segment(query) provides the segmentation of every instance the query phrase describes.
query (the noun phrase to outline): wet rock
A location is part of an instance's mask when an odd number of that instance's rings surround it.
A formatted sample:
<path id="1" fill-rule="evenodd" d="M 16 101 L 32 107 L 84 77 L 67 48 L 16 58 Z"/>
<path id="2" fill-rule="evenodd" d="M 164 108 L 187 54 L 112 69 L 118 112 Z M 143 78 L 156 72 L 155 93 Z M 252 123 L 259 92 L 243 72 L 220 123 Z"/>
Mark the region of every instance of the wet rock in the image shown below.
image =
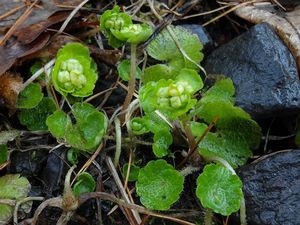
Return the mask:
<path id="1" fill-rule="evenodd" d="M 212 50 L 214 43 L 211 37 L 204 27 L 198 24 L 184 24 L 179 26 L 183 26 L 182 27 L 197 35 L 203 46 L 203 52 L 206 53 L 210 52 Z"/>
<path id="2" fill-rule="evenodd" d="M 236 103 L 256 118 L 264 118 L 273 116 L 279 113 L 291 114 L 300 109 L 300 83 L 296 63 L 291 53 L 275 33 L 268 25 L 263 23 L 253 27 L 248 31 L 212 52 L 206 59 L 204 66 L 208 73 L 215 74 L 224 74 L 232 79 L 236 88 Z"/>
<path id="3" fill-rule="evenodd" d="M 247 218 L 248 224 L 255 225 L 300 225 L 300 219 L 299 215 L 300 209 L 300 150 L 286 150 L 269 155 L 258 160 L 249 165 L 244 167 L 238 172 L 243 181 L 244 187 L 243 186 L 247 211 Z"/>

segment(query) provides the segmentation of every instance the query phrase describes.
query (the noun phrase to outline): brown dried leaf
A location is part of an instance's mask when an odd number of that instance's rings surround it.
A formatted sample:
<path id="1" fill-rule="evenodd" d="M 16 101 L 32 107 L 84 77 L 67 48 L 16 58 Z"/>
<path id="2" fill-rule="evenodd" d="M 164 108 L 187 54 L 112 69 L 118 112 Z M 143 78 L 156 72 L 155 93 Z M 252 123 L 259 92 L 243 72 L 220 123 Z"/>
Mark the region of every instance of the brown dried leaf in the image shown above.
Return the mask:
<path id="1" fill-rule="evenodd" d="M 5 73 L 1 75 L 0 76 L 0 104 L 8 108 L 13 109 L 15 108 L 16 103 L 19 92 L 22 90 L 23 86 L 23 78 L 18 75 L 14 75 L 10 73 Z"/>
<path id="2" fill-rule="evenodd" d="M 17 40 L 5 46 L 0 46 L 0 75 L 4 73 L 13 65 L 16 60 L 17 59 L 33 53 L 43 48 L 47 43 L 50 37 L 48 33 L 44 33 L 41 35 L 35 40 L 31 43 L 27 45 L 20 44 Z"/>
<path id="3" fill-rule="evenodd" d="M 255 5 L 243 6 L 235 10 L 235 13 L 240 17 L 244 19 L 253 23 L 260 23 L 264 22 L 269 24 L 277 33 L 290 50 L 294 56 L 298 66 L 298 70 L 300 71 L 300 5 L 296 6 L 293 11 L 287 12 L 280 11 L 276 11 L 274 7 L 270 4 L 268 5 Z"/>
<path id="4" fill-rule="evenodd" d="M 48 18 L 36 24 L 33 24 L 27 27 L 21 29 L 15 32 L 14 34 L 17 38 L 20 43 L 23 44 L 28 44 L 35 40 L 45 29 L 53 25 L 54 24 L 64 21 L 69 15 L 69 13 L 67 12 L 59 12 L 54 14 Z"/>
<path id="5" fill-rule="evenodd" d="M 80 4 L 82 0 L 44 0 L 40 0 L 37 8 L 35 6 L 33 11 L 29 16 L 17 29 L 21 29 L 30 25 L 39 23 L 39 22 L 44 20 L 56 12 L 64 10 L 70 10 Z M 15 1 L 0 0 L 0 17 L 8 13 L 8 12 L 12 12 L 12 14 L 8 16 L 1 19 L 0 22 L 0 34 L 4 34 L 16 21 L 25 11 L 27 7 L 24 2 L 24 0 L 13 0 Z M 13 10 L 19 7 L 19 9 L 14 12 Z"/>

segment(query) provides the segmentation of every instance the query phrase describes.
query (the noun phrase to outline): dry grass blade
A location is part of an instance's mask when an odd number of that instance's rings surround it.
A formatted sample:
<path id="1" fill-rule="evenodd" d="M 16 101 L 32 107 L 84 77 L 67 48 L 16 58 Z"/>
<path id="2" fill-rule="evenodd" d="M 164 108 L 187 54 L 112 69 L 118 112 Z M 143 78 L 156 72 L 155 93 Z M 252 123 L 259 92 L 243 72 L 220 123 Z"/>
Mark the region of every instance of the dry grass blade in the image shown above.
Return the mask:
<path id="1" fill-rule="evenodd" d="M 143 214 L 144 214 L 160 218 L 168 220 L 184 225 L 196 225 L 196 224 L 186 221 L 173 217 L 154 212 L 143 207 L 135 204 L 130 203 L 126 203 L 124 200 L 120 199 L 117 198 L 110 194 L 102 192 L 91 192 L 89 193 L 85 193 L 81 194 L 79 201 L 79 204 L 81 204 L 88 200 L 88 199 L 95 198 L 99 198 L 103 200 L 107 200 L 115 203 L 121 206 L 131 209 L 133 209 Z"/>
<path id="2" fill-rule="evenodd" d="M 11 36 L 18 27 L 21 23 L 22 24 L 31 13 L 33 9 L 33 8 L 38 1 L 39 0 L 35 0 L 26 10 L 24 13 L 15 23 L 9 30 L 5 35 L 0 41 L 0 46 L 5 44 L 5 43 Z"/>
<path id="3" fill-rule="evenodd" d="M 111 158 L 108 157 L 106 160 L 107 165 L 118 187 L 122 196 L 122 197 L 126 203 L 131 204 L 132 204 L 121 181 L 115 168 L 111 159 Z M 132 213 L 137 223 L 140 224 L 142 220 L 141 219 L 137 211 L 136 210 L 132 210 Z"/>

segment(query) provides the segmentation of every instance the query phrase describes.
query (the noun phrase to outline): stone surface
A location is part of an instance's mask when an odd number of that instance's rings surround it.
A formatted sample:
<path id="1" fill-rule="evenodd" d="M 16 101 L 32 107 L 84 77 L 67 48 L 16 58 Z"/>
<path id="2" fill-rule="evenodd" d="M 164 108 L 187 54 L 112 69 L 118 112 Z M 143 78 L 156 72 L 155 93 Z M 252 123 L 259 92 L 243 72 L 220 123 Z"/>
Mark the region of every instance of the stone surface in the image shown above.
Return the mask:
<path id="1" fill-rule="evenodd" d="M 212 49 L 214 44 L 212 39 L 211 37 L 204 27 L 198 24 L 183 24 L 179 26 L 181 26 L 184 28 L 197 35 L 203 46 L 203 52 L 206 53 L 210 52 Z"/>
<path id="2" fill-rule="evenodd" d="M 223 74 L 231 78 L 235 84 L 236 92 L 236 103 L 256 118 L 264 118 L 280 114 L 291 114 L 300 109 L 300 83 L 296 63 L 291 53 L 271 28 L 266 24 L 260 24 L 253 27 L 248 31 L 224 45 L 213 51 L 206 59 L 204 67 L 208 73 L 215 74 Z"/>
<path id="3" fill-rule="evenodd" d="M 242 168 L 238 172 L 239 176 L 242 178 L 244 186 L 243 188 L 247 211 L 247 218 L 248 224 L 255 225 L 300 225 L 300 150 L 287 150 L 271 154 L 256 161 Z"/>

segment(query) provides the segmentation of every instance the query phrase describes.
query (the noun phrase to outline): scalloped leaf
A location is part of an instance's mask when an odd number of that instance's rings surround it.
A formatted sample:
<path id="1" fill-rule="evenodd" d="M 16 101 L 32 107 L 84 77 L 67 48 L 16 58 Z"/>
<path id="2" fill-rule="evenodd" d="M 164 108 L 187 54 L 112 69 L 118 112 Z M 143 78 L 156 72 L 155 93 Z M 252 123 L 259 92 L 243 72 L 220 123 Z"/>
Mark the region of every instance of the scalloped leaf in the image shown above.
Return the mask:
<path id="1" fill-rule="evenodd" d="M 204 85 L 202 80 L 200 76 L 197 72 L 196 70 L 184 68 L 185 69 L 181 69 L 175 81 L 178 82 L 187 82 L 192 88 L 194 93 L 198 91 L 203 88 Z"/>
<path id="2" fill-rule="evenodd" d="M 117 67 L 118 72 L 120 77 L 121 77 L 121 79 L 125 81 L 129 81 L 130 77 L 130 73 L 131 65 L 130 60 L 126 59 L 122 61 Z M 138 67 L 136 67 L 136 78 L 139 79 L 141 78 L 142 72 L 140 68 Z"/>
<path id="3" fill-rule="evenodd" d="M 199 154 L 205 158 L 210 158 L 216 156 L 220 157 L 226 160 L 233 168 L 238 168 L 236 167 L 246 164 L 247 160 L 252 154 L 251 150 L 250 150 L 248 145 L 244 138 L 236 132 L 230 132 L 232 133 L 227 132 L 226 134 L 214 133 L 209 132 L 200 143 L 198 150 Z"/>
<path id="4" fill-rule="evenodd" d="M 87 103 L 75 103 L 73 106 L 73 113 L 76 120 L 76 124 L 74 125 L 71 123 L 66 127 L 65 136 L 66 141 L 73 147 L 82 150 L 86 150 L 93 153 L 94 148 L 98 146 L 100 143 L 104 134 L 105 134 L 107 127 L 107 119 L 105 115 L 101 112 L 94 108 L 91 104 Z"/>
<path id="5" fill-rule="evenodd" d="M 132 164 L 131 163 L 129 177 L 128 176 L 128 181 L 132 181 L 130 182 L 136 181 L 138 180 L 139 170 L 140 172 L 140 167 L 136 166 L 138 165 Z M 127 163 L 125 164 L 124 164 L 122 172 L 123 172 L 124 179 L 126 176 L 129 164 Z"/>
<path id="6" fill-rule="evenodd" d="M 204 122 L 211 123 L 218 115 L 221 119 L 217 122 L 216 126 L 222 133 L 229 132 L 237 132 L 240 136 L 244 137 L 247 142 L 251 148 L 257 148 L 260 143 L 261 133 L 261 129 L 255 121 L 251 119 L 250 115 L 242 109 L 238 107 L 233 106 L 230 102 L 209 102 L 197 109 L 199 118 L 206 120 Z"/>
<path id="7" fill-rule="evenodd" d="M 202 205 L 206 208 L 212 209 L 215 212 L 220 214 L 224 216 L 228 216 L 234 212 L 239 211 L 241 201 L 243 197 L 242 188 L 242 183 L 240 179 L 237 175 L 232 174 L 232 172 L 220 164 L 210 164 L 205 166 L 203 171 L 200 175 L 197 180 L 197 184 L 196 195 L 200 200 Z"/>
<path id="8" fill-rule="evenodd" d="M 24 90 L 20 92 L 18 97 L 17 104 L 17 108 L 23 108 L 30 109 L 35 107 L 39 104 L 43 97 L 42 89 L 40 85 L 35 83 L 30 83 Z"/>
<path id="9" fill-rule="evenodd" d="M 63 138 L 65 134 L 66 128 L 71 122 L 71 120 L 69 116 L 67 114 L 60 110 L 56 110 L 52 115 L 48 116 L 46 123 L 48 127 L 48 128 L 52 135 L 58 138 Z"/>
<path id="10" fill-rule="evenodd" d="M 2 177 L 0 177 L 0 199 L 5 199 L 20 200 L 28 196 L 31 186 L 28 180 L 24 177 L 20 177 L 20 175 L 18 174 L 9 174 Z M 13 211 L 13 207 L 7 205 L 1 204 L 0 205 L 0 224 L 7 224 L 10 219 L 12 216 Z"/>
<path id="11" fill-rule="evenodd" d="M 74 185 L 73 190 L 75 196 L 78 197 L 79 197 L 81 193 L 93 192 L 94 191 L 96 187 L 96 183 L 92 176 L 88 173 L 87 172 L 83 172 L 77 177 L 76 182 Z"/>
<path id="12" fill-rule="evenodd" d="M 154 161 L 150 161 L 144 168 L 140 169 L 138 180 L 136 183 L 136 189 L 137 193 L 140 197 L 141 203 L 146 207 L 150 209 L 157 210 L 168 210 L 174 202 L 175 203 L 179 198 L 180 194 L 183 190 L 184 178 L 180 173 L 164 160 L 158 160 Z"/>
<path id="13" fill-rule="evenodd" d="M 153 58 L 161 61 L 165 61 L 174 69 L 179 70 L 183 68 L 187 68 L 194 69 L 198 70 L 198 67 L 193 63 L 185 59 L 180 51 L 177 46 L 174 40 L 167 29 L 165 29 L 161 32 L 160 32 L 154 40 L 150 42 L 146 49 L 147 53 Z M 181 47 L 191 59 L 197 63 L 200 63 L 203 58 L 203 54 L 200 52 L 203 47 L 198 37 L 182 27 L 169 25 L 170 28 L 179 42 Z"/>
<path id="14" fill-rule="evenodd" d="M 154 142 L 152 146 L 153 152 L 154 153 L 156 157 L 160 158 L 167 155 L 169 152 L 169 147 L 172 143 L 173 142 L 173 138 L 172 135 L 168 129 L 164 129 L 154 133 L 154 139 L 153 137 Z"/>
<path id="15" fill-rule="evenodd" d="M 21 124 L 26 126 L 28 129 L 33 131 L 38 130 L 47 130 L 48 128 L 46 124 L 46 120 L 48 116 L 52 114 L 56 109 L 55 103 L 54 102 L 51 98 L 45 97 L 44 97 L 36 107 L 31 109 L 23 109 L 18 113 L 18 117 L 19 119 Z"/>
<path id="16" fill-rule="evenodd" d="M 205 93 L 204 97 L 199 101 L 201 105 L 209 102 L 229 102 L 234 103 L 234 99 L 233 96 L 235 92 L 235 89 L 232 80 L 229 78 L 225 79 L 222 79 L 218 81 L 206 92 Z"/>
<path id="17" fill-rule="evenodd" d="M 177 76 L 176 75 L 178 72 L 174 70 L 172 70 L 172 68 L 166 65 L 162 64 L 157 64 L 146 68 L 144 73 L 144 77 L 143 82 L 145 84 L 149 82 L 154 81 L 156 82 L 160 80 L 161 79 L 173 79 Z"/>
<path id="18" fill-rule="evenodd" d="M 201 137 L 203 133 L 204 133 L 208 126 L 205 123 L 201 123 L 192 121 L 190 123 L 190 128 L 192 132 L 193 135 L 197 137 Z"/>

